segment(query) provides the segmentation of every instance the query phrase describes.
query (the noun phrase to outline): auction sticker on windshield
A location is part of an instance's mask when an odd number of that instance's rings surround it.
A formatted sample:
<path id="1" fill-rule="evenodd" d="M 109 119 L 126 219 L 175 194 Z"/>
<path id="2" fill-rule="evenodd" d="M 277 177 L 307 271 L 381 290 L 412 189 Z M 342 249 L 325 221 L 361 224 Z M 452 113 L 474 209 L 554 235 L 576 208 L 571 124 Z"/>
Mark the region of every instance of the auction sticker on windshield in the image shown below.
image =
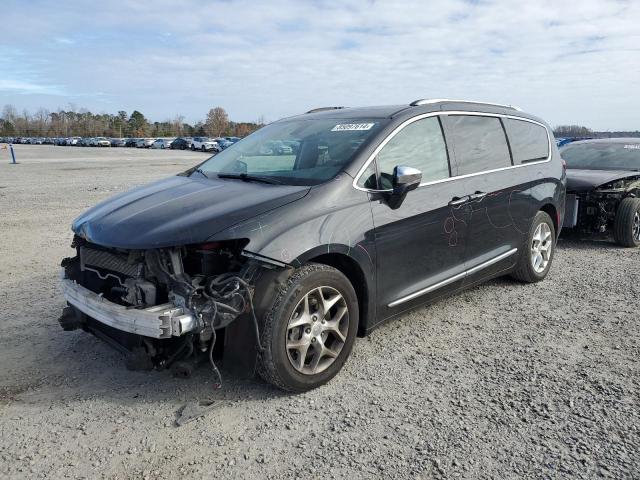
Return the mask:
<path id="1" fill-rule="evenodd" d="M 338 124 L 333 127 L 331 131 L 363 131 L 370 130 L 376 123 L 351 123 L 349 124 Z"/>

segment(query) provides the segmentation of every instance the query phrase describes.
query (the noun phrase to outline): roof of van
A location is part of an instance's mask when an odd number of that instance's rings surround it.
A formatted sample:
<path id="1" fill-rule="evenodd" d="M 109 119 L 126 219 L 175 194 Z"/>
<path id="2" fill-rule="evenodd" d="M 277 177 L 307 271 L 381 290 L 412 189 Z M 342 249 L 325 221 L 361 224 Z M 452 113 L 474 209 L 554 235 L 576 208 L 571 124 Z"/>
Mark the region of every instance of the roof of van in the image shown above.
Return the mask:
<path id="1" fill-rule="evenodd" d="M 434 99 L 415 100 L 409 104 L 403 104 L 361 107 L 323 107 L 313 109 L 304 114 L 288 118 L 300 118 L 304 117 L 313 118 L 351 119 L 364 118 L 395 118 L 401 116 L 411 116 L 415 114 L 443 111 L 468 111 L 509 115 L 533 119 L 540 121 L 539 119 L 522 111 L 516 107 L 508 105 L 462 100 Z"/>

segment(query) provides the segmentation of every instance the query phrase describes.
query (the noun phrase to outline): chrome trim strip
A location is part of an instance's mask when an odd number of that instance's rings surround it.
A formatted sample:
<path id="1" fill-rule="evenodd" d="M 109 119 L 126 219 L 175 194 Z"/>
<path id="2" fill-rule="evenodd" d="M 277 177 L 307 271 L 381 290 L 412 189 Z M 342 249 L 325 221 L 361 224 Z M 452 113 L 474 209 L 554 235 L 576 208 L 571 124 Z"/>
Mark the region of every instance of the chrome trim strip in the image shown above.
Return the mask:
<path id="1" fill-rule="evenodd" d="M 489 102 L 467 100 L 445 99 L 419 99 L 410 103 L 410 106 L 419 106 L 445 102 L 454 103 L 477 104 L 500 107 L 513 109 L 518 111 L 522 111 L 518 106 Z"/>
<path id="2" fill-rule="evenodd" d="M 516 253 L 518 249 L 514 247 L 513 249 L 489 260 L 468 270 L 437 283 L 418 291 L 396 300 L 388 304 L 388 307 L 391 308 L 411 300 L 415 298 L 443 287 L 469 275 L 488 267 Z"/>
<path id="3" fill-rule="evenodd" d="M 405 121 L 395 128 L 381 143 L 372 153 L 355 176 L 352 185 L 355 189 L 362 191 L 375 193 L 390 192 L 390 189 L 382 190 L 368 189 L 360 187 L 357 184 L 361 176 L 382 149 L 388 142 L 404 128 L 408 125 L 414 122 L 425 118 L 442 115 L 461 115 L 484 116 L 514 119 L 515 120 L 526 121 L 543 127 L 547 132 L 549 152 L 548 157 L 544 160 L 508 166 L 490 170 L 457 176 L 452 176 L 444 179 L 421 183 L 419 187 L 437 184 L 492 173 L 512 169 L 533 166 L 551 161 L 553 151 L 551 137 L 548 128 L 542 123 L 515 115 L 510 115 L 470 111 L 441 111 L 439 112 L 431 112 L 415 116 Z"/>

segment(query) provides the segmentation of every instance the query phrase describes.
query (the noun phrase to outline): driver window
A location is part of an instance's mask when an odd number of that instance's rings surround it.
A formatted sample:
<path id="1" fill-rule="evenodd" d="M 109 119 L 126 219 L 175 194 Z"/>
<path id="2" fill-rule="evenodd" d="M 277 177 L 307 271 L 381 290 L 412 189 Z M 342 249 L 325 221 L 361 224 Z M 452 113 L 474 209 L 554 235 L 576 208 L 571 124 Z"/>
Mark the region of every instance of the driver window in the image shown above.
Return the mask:
<path id="1" fill-rule="evenodd" d="M 402 165 L 416 168 L 422 172 L 422 182 L 430 182 L 450 177 L 448 157 L 441 126 L 437 117 L 429 117 L 414 122 L 408 125 L 395 135 L 382 149 L 376 156 L 380 173 L 381 189 L 391 189 L 394 166 Z"/>

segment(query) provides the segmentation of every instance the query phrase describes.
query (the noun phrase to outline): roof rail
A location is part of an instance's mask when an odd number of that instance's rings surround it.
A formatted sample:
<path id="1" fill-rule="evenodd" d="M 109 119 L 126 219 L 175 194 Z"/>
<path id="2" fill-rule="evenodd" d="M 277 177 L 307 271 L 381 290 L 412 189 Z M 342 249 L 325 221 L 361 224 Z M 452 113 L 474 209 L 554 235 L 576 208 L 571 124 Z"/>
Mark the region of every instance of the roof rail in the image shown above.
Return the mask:
<path id="1" fill-rule="evenodd" d="M 343 109 L 346 107 L 342 106 L 334 106 L 332 107 L 321 107 L 312 109 L 304 113 L 306 113 L 306 114 L 319 112 L 333 110 Z"/>
<path id="2" fill-rule="evenodd" d="M 445 102 L 456 103 L 461 103 L 480 104 L 484 105 L 501 107 L 521 111 L 520 108 L 512 105 L 508 105 L 496 103 L 477 101 L 465 100 L 443 99 L 419 99 L 410 103 L 410 106 L 416 106 L 432 104 Z"/>

